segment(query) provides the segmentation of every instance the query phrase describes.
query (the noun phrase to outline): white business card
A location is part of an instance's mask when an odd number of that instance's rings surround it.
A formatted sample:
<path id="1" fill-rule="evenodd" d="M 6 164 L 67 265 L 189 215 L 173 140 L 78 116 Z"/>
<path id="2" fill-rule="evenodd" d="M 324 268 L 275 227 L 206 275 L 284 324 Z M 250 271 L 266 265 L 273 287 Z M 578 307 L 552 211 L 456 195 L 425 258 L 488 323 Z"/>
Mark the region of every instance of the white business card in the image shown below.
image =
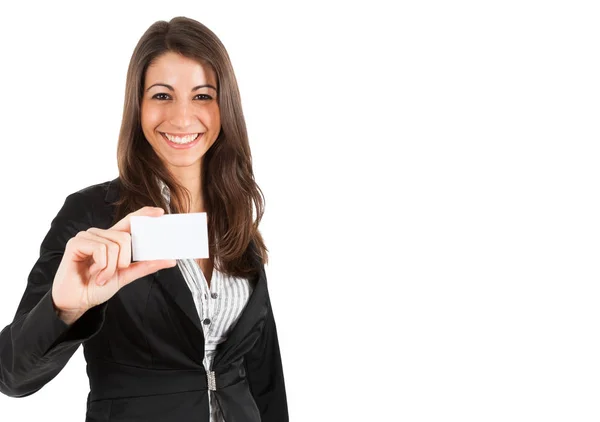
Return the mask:
<path id="1" fill-rule="evenodd" d="M 167 214 L 158 217 L 142 216 L 132 216 L 130 221 L 132 242 L 132 255 L 133 261 L 168 259 L 193 259 L 209 257 L 207 222 L 207 216 L 205 212 L 197 213 Z"/>

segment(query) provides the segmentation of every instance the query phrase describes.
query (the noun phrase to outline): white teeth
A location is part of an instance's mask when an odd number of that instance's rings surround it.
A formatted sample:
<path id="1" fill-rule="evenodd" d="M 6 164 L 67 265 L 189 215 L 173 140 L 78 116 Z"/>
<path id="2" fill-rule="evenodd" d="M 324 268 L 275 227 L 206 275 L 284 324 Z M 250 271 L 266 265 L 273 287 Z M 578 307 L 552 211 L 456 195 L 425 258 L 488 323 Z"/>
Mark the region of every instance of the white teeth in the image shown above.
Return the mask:
<path id="1" fill-rule="evenodd" d="M 180 144 L 184 144 L 189 143 L 195 140 L 199 135 L 199 133 L 184 136 L 184 137 L 173 136 L 166 133 L 164 135 L 172 142 Z"/>

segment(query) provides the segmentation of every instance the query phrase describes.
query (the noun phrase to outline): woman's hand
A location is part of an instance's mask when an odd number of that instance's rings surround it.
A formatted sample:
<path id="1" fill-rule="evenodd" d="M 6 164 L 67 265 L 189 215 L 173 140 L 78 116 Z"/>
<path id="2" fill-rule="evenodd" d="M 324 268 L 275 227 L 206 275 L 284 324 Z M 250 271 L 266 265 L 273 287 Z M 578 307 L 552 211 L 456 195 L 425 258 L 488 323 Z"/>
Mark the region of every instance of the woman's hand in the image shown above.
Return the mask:
<path id="1" fill-rule="evenodd" d="M 147 206 L 129 214 L 109 229 L 90 228 L 86 231 L 81 231 L 67 242 L 64 254 L 55 276 L 52 288 L 53 302 L 60 318 L 70 325 L 89 309 L 105 302 L 124 286 L 135 280 L 164 268 L 176 266 L 176 260 L 161 260 L 143 261 L 132 263 L 130 223 L 130 216 L 148 216 L 157 217 L 164 214 L 164 209 Z"/>

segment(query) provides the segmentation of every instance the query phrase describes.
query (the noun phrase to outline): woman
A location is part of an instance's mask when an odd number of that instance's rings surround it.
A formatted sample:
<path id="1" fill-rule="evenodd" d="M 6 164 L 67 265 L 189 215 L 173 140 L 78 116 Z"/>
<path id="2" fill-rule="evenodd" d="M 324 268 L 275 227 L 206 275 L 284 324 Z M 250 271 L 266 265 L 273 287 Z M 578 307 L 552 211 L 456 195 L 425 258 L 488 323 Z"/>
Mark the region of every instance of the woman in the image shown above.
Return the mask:
<path id="1" fill-rule="evenodd" d="M 263 212 L 261 192 L 254 180 L 250 152 L 236 79 L 226 50 L 214 33 L 197 21 L 182 17 L 156 22 L 143 35 L 133 53 L 128 70 L 123 118 L 118 145 L 119 177 L 69 194 L 43 241 L 14 320 L 0 333 L 0 392 L 13 397 L 24 397 L 36 392 L 57 375 L 82 343 L 90 385 L 86 421 L 173 421 L 280 422 L 288 420 L 286 394 L 277 334 L 263 267 L 267 260 L 266 248 L 257 227 Z M 134 215 L 159 216 L 166 213 L 207 212 L 210 258 L 131 262 L 130 218 Z M 254 222 L 252 204 L 258 209 Z"/>

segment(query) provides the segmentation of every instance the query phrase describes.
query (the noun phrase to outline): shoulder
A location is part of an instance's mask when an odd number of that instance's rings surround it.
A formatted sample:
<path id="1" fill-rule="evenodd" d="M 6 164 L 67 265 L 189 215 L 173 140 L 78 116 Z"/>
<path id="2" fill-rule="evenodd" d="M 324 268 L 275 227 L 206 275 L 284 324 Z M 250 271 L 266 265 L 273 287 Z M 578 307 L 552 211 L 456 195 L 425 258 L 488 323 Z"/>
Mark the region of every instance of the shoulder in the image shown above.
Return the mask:
<path id="1" fill-rule="evenodd" d="M 109 189 L 114 180 L 110 180 L 83 187 L 68 194 L 65 199 L 60 214 L 73 219 L 80 219 L 85 217 L 86 220 L 93 221 L 94 211 L 102 210 L 105 205 L 108 194 L 110 189 Z"/>
<path id="2" fill-rule="evenodd" d="M 110 180 L 88 186 L 84 187 L 77 191 L 72 193 L 73 196 L 78 194 L 85 197 L 92 199 L 98 198 L 103 199 L 105 198 L 107 194 L 112 183 L 114 183 L 116 179 L 114 180 Z"/>

